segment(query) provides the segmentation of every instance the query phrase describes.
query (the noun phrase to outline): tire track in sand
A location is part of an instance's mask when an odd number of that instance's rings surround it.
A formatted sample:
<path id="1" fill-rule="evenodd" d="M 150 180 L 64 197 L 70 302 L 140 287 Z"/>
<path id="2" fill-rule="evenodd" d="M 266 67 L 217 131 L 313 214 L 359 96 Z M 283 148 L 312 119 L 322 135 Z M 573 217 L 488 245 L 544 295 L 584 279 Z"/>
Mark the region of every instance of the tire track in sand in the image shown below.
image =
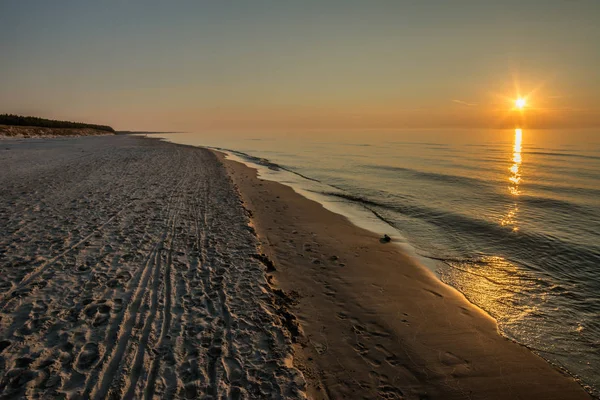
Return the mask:
<path id="1" fill-rule="evenodd" d="M 158 362 L 161 356 L 161 344 L 164 340 L 166 320 L 168 318 L 170 324 L 171 311 L 170 284 L 170 268 L 171 258 L 170 254 L 172 250 L 175 236 L 175 229 L 182 206 L 183 195 L 181 191 L 174 195 L 179 200 L 171 219 L 168 225 L 170 229 L 165 239 L 161 241 L 159 251 L 157 251 L 153 280 L 151 287 L 151 308 L 149 314 L 146 318 L 142 332 L 142 337 L 137 346 L 135 359 L 130 374 L 130 380 L 123 399 L 131 399 L 135 398 L 136 387 L 144 368 L 144 360 L 149 338 L 158 309 L 158 300 L 162 260 L 161 254 L 164 249 L 164 240 L 169 240 L 169 246 L 167 249 L 164 278 L 165 282 L 163 295 L 164 301 L 163 320 L 161 325 L 161 329 L 157 334 L 159 337 L 158 354 L 155 354 L 152 366 L 153 369 L 158 366 Z M 153 385 L 152 381 L 156 379 L 156 374 L 149 373 L 148 383 Z M 164 297 L 167 293 L 167 285 L 169 295 L 168 299 Z M 181 181 L 185 182 L 185 176 Z"/>
<path id="2" fill-rule="evenodd" d="M 153 360 L 144 395 L 144 398 L 152 399 L 154 394 L 157 375 L 160 362 L 165 353 L 164 345 L 165 339 L 170 329 L 172 314 L 171 276 L 172 254 L 175 238 L 175 232 L 176 220 L 174 217 L 171 228 L 169 248 L 167 249 L 166 262 L 164 274 L 164 282 L 165 280 L 163 296 L 164 300 L 163 319 L 160 331 L 158 343 L 157 347 L 158 351 Z M 179 209 L 180 211 L 182 207 L 180 200 Z"/>
<path id="3" fill-rule="evenodd" d="M 92 398 L 100 400 L 106 398 L 114 379 L 118 374 L 121 361 L 126 352 L 145 293 L 147 289 L 151 274 L 156 264 L 159 251 L 167 236 L 169 223 L 172 217 L 172 202 L 175 194 L 182 184 L 181 180 L 170 194 L 166 209 L 167 219 L 164 224 L 165 228 L 161 236 L 149 254 L 146 262 L 138 275 L 138 283 L 134 290 L 133 301 L 130 302 L 124 317 L 126 320 L 120 327 L 116 341 L 116 347 L 112 348 L 112 352 L 106 351 L 107 358 L 100 363 L 95 375 L 100 381 L 90 382 L 84 393 L 83 398 Z"/>

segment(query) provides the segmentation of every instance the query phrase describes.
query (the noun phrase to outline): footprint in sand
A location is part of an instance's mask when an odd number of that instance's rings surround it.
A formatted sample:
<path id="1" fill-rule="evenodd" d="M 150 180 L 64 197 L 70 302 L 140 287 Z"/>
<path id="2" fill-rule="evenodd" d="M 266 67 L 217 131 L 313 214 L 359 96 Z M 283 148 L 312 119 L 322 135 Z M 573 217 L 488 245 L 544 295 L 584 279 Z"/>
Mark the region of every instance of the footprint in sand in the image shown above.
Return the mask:
<path id="1" fill-rule="evenodd" d="M 383 383 L 379 386 L 378 391 L 379 398 L 384 399 L 403 399 L 404 397 L 402 391 L 392 385 Z"/>
<path id="2" fill-rule="evenodd" d="M 110 311 L 112 310 L 112 306 L 103 302 L 106 300 L 100 300 L 98 304 L 88 304 L 83 311 L 83 312 L 89 319 L 93 319 L 92 326 L 96 327 L 107 323 L 110 317 Z"/>
<path id="3" fill-rule="evenodd" d="M 15 360 L 15 368 L 26 368 L 34 361 L 32 358 L 26 357 L 20 357 Z"/>
<path id="4" fill-rule="evenodd" d="M 93 367 L 95 363 L 99 360 L 100 356 L 99 348 L 96 343 L 91 342 L 84 345 L 82 349 L 77 358 L 76 364 L 76 368 L 80 371 L 86 371 Z"/>
<path id="5" fill-rule="evenodd" d="M 236 358 L 226 357 L 223 362 L 226 373 L 228 378 L 230 382 L 237 382 L 241 380 L 243 376 L 242 368 L 240 363 Z"/>
<path id="6" fill-rule="evenodd" d="M 11 345 L 11 342 L 8 340 L 4 340 L 0 341 L 0 353 L 1 355 L 3 351 Z"/>
<path id="7" fill-rule="evenodd" d="M 59 386 L 62 380 L 60 375 L 54 374 L 53 375 L 49 375 L 48 377 L 40 386 L 44 388 L 49 389 L 54 387 Z"/>

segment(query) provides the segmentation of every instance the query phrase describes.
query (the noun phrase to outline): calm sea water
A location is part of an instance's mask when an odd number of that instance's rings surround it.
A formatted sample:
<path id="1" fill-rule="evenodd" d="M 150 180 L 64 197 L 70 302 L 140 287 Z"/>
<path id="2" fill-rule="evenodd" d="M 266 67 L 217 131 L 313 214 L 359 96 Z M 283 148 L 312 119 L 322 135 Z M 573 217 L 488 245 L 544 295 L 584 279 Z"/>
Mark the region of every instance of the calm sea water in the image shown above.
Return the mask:
<path id="1" fill-rule="evenodd" d="M 600 387 L 600 131 L 471 130 L 456 131 L 349 132 L 174 134 L 164 135 L 169 141 L 229 149 L 246 162 L 260 166 L 264 174 L 293 186 L 307 196 L 328 204 L 374 230 L 391 232 L 410 244 L 443 281 L 461 291 L 471 301 L 496 318 L 503 334 L 529 347 L 545 358 L 580 378 L 596 396 Z"/>

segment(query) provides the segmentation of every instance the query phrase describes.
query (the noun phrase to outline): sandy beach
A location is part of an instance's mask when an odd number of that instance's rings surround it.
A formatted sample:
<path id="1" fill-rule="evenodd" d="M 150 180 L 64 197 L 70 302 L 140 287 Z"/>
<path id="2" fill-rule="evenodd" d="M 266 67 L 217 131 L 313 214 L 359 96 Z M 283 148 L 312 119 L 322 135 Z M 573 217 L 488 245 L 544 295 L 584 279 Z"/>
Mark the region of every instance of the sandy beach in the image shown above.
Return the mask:
<path id="1" fill-rule="evenodd" d="M 248 226 L 248 217 L 222 165 L 209 150 L 175 145 L 131 136 L 110 136 L 86 138 L 2 141 L 0 152 L 0 380 L 0 398 L 140 399 L 145 398 L 303 398 L 303 377 L 291 364 L 292 322 L 286 312 L 286 300 L 271 289 L 265 278 L 265 265 L 255 258 L 257 239 Z"/>
<path id="2" fill-rule="evenodd" d="M 589 399 L 578 382 L 522 346 L 500 337 L 495 321 L 400 251 L 393 243 L 381 243 L 377 235 L 354 226 L 348 220 L 299 195 L 287 186 L 258 179 L 254 170 L 210 150 L 126 135 L 61 139 L 4 140 L 0 150 L 0 398 L 308 398 L 465 399 Z"/>

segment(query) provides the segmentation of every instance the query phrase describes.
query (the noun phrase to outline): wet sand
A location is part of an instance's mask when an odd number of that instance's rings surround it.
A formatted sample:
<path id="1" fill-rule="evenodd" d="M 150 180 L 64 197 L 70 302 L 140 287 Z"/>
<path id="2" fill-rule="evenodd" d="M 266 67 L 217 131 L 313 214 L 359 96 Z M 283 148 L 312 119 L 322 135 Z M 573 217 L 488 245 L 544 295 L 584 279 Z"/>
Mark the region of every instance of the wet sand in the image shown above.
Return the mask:
<path id="1" fill-rule="evenodd" d="M 264 263 L 256 259 L 257 239 L 248 225 L 248 217 L 221 163 L 211 151 L 129 136 L 108 136 L 63 139 L 4 140 L 0 145 L 0 363 L 0 398 L 140 399 L 145 398 L 303 398 L 303 377 L 292 365 L 292 321 L 281 293 L 273 291 L 266 280 Z"/>
<path id="2" fill-rule="evenodd" d="M 427 270 L 402 253 L 398 247 L 390 243 L 381 243 L 376 235 L 353 225 L 344 217 L 327 211 L 319 204 L 297 194 L 290 188 L 278 183 L 257 179 L 255 170 L 226 159 L 227 168 L 240 191 L 260 239 L 262 251 L 273 261 L 276 270 L 270 273 L 270 281 L 294 298 L 292 312 L 299 318 L 303 334 L 296 345 L 295 364 L 305 375 L 310 396 L 316 398 L 465 399 L 590 399 L 588 395 L 576 381 L 524 347 L 501 336 L 493 319 L 469 302 L 457 291 L 443 284 Z"/>

